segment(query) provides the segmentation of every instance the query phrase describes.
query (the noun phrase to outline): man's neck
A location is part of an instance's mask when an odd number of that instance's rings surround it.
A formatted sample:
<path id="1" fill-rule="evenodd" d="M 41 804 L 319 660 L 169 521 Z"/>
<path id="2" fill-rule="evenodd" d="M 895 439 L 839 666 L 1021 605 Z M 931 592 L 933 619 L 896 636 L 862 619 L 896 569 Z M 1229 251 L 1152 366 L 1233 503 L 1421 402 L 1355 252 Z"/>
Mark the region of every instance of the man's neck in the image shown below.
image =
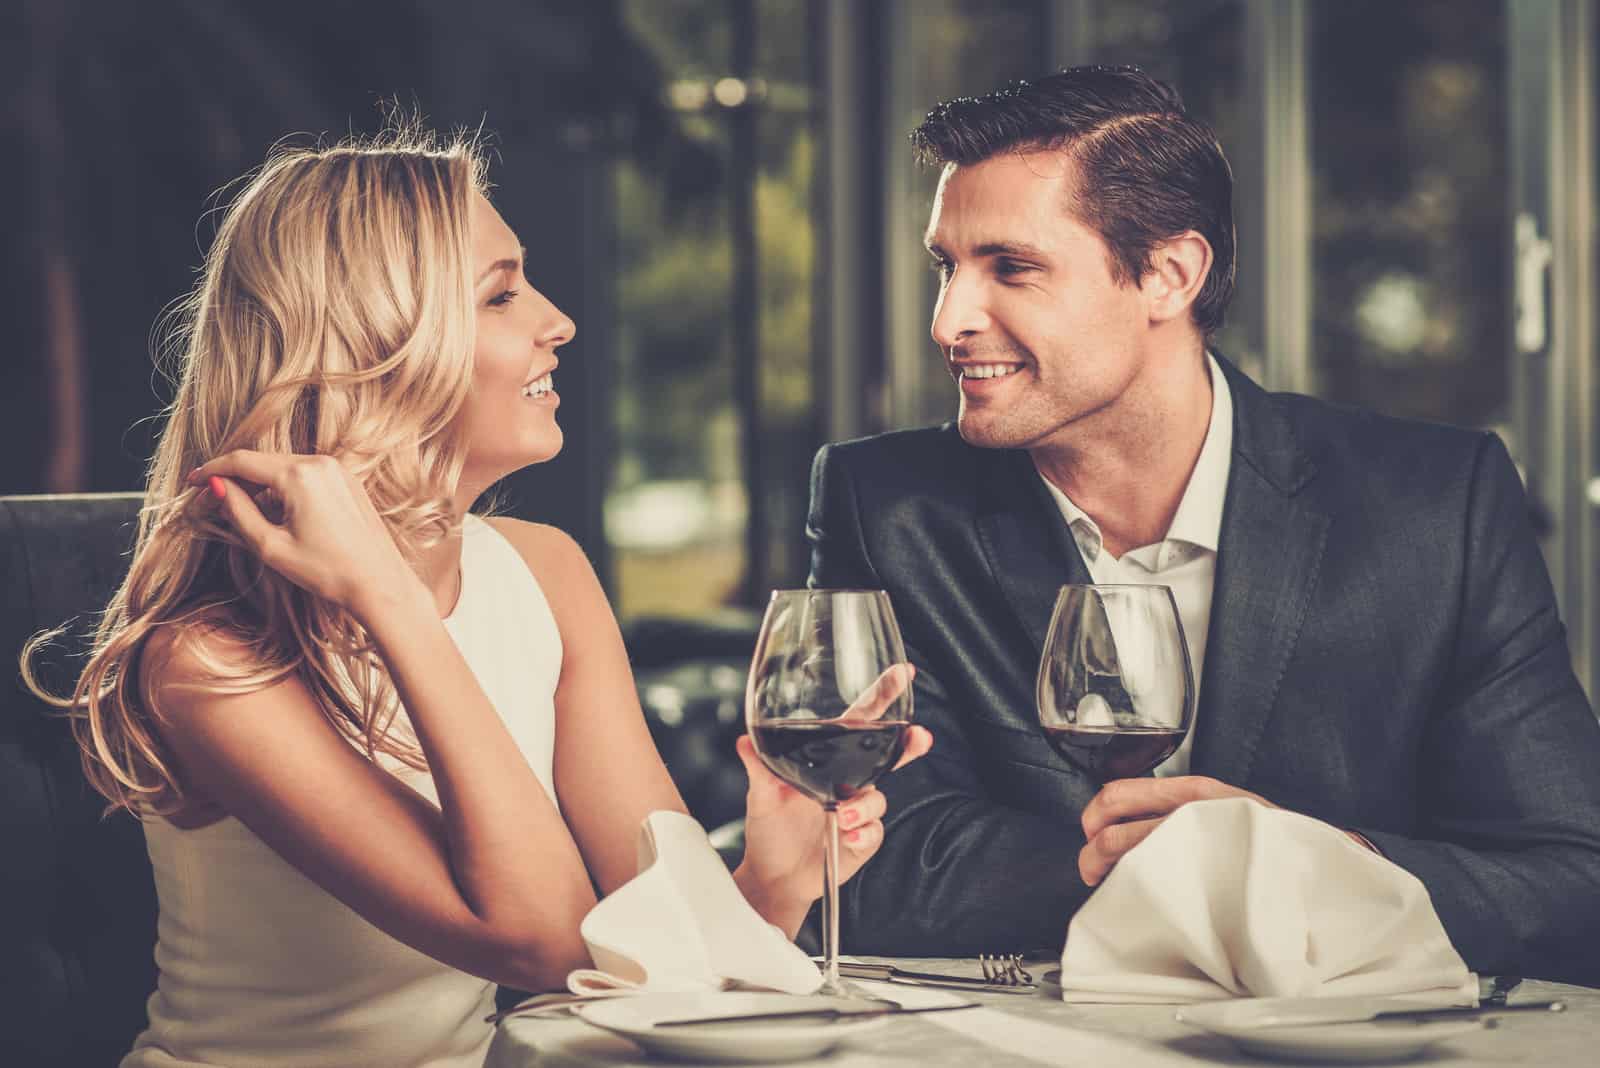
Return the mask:
<path id="1" fill-rule="evenodd" d="M 1030 451 L 1037 470 L 1097 524 L 1104 549 L 1118 558 L 1131 549 L 1159 542 L 1167 533 L 1187 487 L 1208 432 L 1212 403 L 1209 359 L 1202 350 L 1198 358 L 1175 359 L 1169 369 L 1148 377 L 1154 388 L 1124 398 L 1115 405 Z"/>

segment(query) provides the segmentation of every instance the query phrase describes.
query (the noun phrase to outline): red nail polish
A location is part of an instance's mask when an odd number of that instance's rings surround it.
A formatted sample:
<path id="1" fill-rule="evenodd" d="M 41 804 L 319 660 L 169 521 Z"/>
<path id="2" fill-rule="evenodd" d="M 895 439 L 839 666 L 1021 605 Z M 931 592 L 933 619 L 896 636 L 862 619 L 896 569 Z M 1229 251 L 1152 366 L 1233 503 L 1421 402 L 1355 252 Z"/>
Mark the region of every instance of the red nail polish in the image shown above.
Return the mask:
<path id="1" fill-rule="evenodd" d="M 226 486 L 220 477 L 214 475 L 209 478 L 209 485 L 210 491 L 217 500 L 223 500 L 226 495 Z"/>

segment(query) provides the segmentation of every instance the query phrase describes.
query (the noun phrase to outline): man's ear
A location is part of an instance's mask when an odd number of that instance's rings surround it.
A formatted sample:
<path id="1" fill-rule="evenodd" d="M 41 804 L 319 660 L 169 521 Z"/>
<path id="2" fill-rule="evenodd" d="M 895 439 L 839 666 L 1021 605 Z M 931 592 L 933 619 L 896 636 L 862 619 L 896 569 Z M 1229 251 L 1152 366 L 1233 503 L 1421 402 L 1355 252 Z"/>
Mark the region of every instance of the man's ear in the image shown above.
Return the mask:
<path id="1" fill-rule="evenodd" d="M 1142 280 L 1140 288 L 1145 295 L 1149 318 L 1153 324 L 1186 316 L 1199 294 L 1213 262 L 1213 252 L 1207 240 L 1196 231 L 1190 230 L 1167 240 L 1151 249 L 1149 269 Z"/>

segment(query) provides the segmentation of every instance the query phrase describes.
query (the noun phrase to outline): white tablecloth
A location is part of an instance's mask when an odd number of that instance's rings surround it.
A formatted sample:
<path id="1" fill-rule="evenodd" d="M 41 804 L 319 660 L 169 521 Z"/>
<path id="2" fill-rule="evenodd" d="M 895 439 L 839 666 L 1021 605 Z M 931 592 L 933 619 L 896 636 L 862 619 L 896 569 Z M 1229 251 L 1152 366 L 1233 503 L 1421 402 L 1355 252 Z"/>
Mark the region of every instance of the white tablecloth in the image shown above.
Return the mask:
<path id="1" fill-rule="evenodd" d="M 1241 1054 L 1226 1040 L 1174 1021 L 1174 1006 L 1068 1005 L 1047 985 L 1038 995 L 973 994 L 984 1008 L 900 1019 L 820 1059 L 790 1063 L 838 1068 L 869 1068 L 876 1065 L 910 1068 L 973 1068 L 989 1064 L 1046 1065 L 1074 1068 L 1108 1065 L 1163 1066 L 1234 1065 L 1260 1067 L 1264 1062 Z M 1496 1029 L 1478 1032 L 1434 1046 L 1423 1060 L 1432 1068 L 1471 1068 L 1515 1064 L 1583 1068 L 1600 1064 L 1600 990 L 1528 980 L 1513 992 L 1511 1002 L 1558 999 L 1568 1002 L 1567 1013 L 1502 1016 Z M 664 1062 L 646 1055 L 633 1044 L 570 1017 L 513 1018 L 500 1026 L 485 1068 L 659 1068 Z M 915 970 L 977 975 L 975 960 L 892 960 Z M 1053 961 L 1029 964 L 1035 976 L 1056 965 Z M 910 992 L 920 988 L 900 986 L 894 990 Z"/>

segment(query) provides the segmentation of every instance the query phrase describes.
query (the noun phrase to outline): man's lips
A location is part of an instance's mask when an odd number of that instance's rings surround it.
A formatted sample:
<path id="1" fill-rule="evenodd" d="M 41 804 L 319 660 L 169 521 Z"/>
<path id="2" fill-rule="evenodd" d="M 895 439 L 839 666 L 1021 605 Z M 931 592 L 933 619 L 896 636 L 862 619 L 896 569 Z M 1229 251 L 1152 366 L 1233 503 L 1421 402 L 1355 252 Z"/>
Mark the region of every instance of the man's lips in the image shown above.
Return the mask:
<path id="1" fill-rule="evenodd" d="M 980 392 L 999 387 L 1022 372 L 1027 367 L 1024 363 L 1012 361 L 964 361 L 951 363 L 949 370 L 963 391 Z"/>

